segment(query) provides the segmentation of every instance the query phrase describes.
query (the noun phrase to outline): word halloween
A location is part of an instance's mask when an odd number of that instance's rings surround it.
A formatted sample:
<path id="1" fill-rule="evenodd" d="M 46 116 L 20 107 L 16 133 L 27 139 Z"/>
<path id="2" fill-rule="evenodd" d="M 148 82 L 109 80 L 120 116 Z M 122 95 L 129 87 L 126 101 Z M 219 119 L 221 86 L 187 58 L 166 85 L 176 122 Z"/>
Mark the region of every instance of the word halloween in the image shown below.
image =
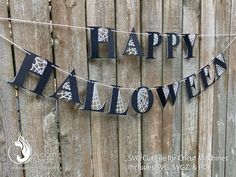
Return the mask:
<path id="1" fill-rule="evenodd" d="M 73 70 L 67 77 L 64 81 L 59 87 L 54 94 L 50 96 L 56 99 L 62 99 L 81 105 L 81 110 L 104 112 L 106 103 L 101 104 L 97 90 L 97 81 L 87 80 L 87 88 L 86 95 L 84 103 L 82 103 L 78 92 L 75 70 Z M 30 90 L 30 91 L 42 96 L 43 96 L 43 92 L 49 79 L 55 68 L 59 68 L 49 61 L 40 57 L 37 55 L 30 52 L 25 57 L 23 62 L 20 68 L 13 81 L 8 81 L 11 85 L 24 88 L 23 84 L 25 80 L 30 73 L 36 74 L 39 78 L 39 79 L 34 90 Z M 131 99 L 131 103 L 133 108 L 135 112 L 140 113 L 146 113 L 152 108 L 153 104 L 154 96 L 152 91 L 148 87 L 142 86 L 135 90 L 132 94 Z M 213 62 L 215 67 L 216 77 L 212 79 L 209 71 L 210 67 L 210 63 L 198 71 L 203 84 L 204 89 L 208 88 L 211 85 L 225 72 L 227 68 L 225 60 L 222 53 L 215 58 L 211 61 Z M 112 95 L 111 100 L 107 114 L 126 115 L 129 108 L 129 106 L 125 107 L 122 98 L 119 86 L 112 86 Z M 180 82 L 176 81 L 171 84 L 163 86 L 157 86 L 155 89 L 160 99 L 161 104 L 164 108 L 167 102 L 170 98 L 173 105 L 174 105 L 177 95 L 179 88 Z M 196 74 L 193 74 L 185 78 L 185 83 L 189 99 L 193 98 L 201 93 L 199 89 L 201 88 L 197 89 L 195 84 Z"/>
<path id="2" fill-rule="evenodd" d="M 99 51 L 99 44 L 102 43 L 107 43 L 108 47 L 108 58 L 116 58 L 115 53 L 115 42 L 113 32 L 114 29 L 110 28 L 100 27 L 92 27 L 91 32 L 91 54 L 90 58 L 100 58 Z M 131 32 L 127 43 L 124 52 L 123 50 L 123 55 L 145 56 L 143 52 L 134 28 L 133 28 Z M 163 37 L 159 32 L 147 32 L 148 36 L 148 44 L 147 59 L 154 59 L 153 52 L 154 48 L 161 45 Z M 173 49 L 179 45 L 180 41 L 179 35 L 175 33 L 166 33 L 167 35 L 167 58 L 174 58 L 173 53 Z M 193 49 L 195 41 L 197 35 L 195 34 L 182 34 L 183 38 L 187 48 L 187 54 L 186 58 L 189 59 L 189 58 L 193 58 Z"/>

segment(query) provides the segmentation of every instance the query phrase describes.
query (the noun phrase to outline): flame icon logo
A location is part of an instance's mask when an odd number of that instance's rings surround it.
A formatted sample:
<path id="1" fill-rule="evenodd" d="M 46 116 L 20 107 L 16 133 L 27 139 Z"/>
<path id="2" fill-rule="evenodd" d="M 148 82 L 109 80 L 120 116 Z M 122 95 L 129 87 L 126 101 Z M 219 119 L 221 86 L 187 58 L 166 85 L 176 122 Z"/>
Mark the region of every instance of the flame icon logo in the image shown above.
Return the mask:
<path id="1" fill-rule="evenodd" d="M 11 145 L 8 150 L 8 156 L 11 161 L 16 164 L 25 164 L 29 162 L 31 158 L 32 154 L 32 149 L 30 145 L 20 133 L 17 141 L 13 142 L 15 143 Z M 16 154 L 20 154 L 21 155 L 16 155 Z"/>

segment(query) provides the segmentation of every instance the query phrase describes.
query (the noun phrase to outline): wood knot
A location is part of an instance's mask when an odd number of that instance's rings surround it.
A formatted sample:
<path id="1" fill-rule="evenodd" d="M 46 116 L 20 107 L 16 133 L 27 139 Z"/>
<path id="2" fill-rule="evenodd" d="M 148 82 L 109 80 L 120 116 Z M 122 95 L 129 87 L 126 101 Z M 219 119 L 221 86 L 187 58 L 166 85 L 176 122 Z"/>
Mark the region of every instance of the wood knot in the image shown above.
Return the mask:
<path id="1" fill-rule="evenodd" d="M 76 1 L 74 0 L 63 0 L 64 3 L 67 8 L 74 8 L 72 7 L 76 6 Z"/>
<path id="2" fill-rule="evenodd" d="M 60 43 L 59 39 L 57 38 L 56 37 L 53 41 L 53 44 L 55 48 L 59 48 L 58 47 Z"/>

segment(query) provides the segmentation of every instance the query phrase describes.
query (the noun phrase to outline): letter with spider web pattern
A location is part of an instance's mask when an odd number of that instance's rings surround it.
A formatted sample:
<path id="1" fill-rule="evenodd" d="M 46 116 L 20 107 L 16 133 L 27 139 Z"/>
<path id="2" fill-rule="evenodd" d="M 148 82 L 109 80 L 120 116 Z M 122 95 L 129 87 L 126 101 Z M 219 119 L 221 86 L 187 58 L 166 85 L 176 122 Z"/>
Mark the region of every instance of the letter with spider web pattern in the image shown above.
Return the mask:
<path id="1" fill-rule="evenodd" d="M 195 40 L 197 35 L 195 34 L 184 34 L 183 38 L 185 42 L 187 49 L 187 54 L 186 59 L 192 58 L 194 57 L 193 54 L 193 49 L 195 42 Z"/>
<path id="2" fill-rule="evenodd" d="M 222 53 L 218 55 L 214 60 L 215 70 L 218 77 L 215 79 L 218 79 L 227 69 L 227 67 L 226 62 Z"/>
<path id="3" fill-rule="evenodd" d="M 99 98 L 98 91 L 97 93 L 96 81 L 89 80 L 87 83 L 87 91 L 85 100 L 84 105 L 84 107 L 80 110 L 95 111 L 100 112 L 104 112 L 105 104 L 107 103 L 105 103 L 102 105 Z"/>
<path id="4" fill-rule="evenodd" d="M 68 76 L 57 90 L 51 97 L 58 99 L 63 99 L 69 102 L 78 103 L 78 104 L 82 104 L 79 97 L 77 84 L 76 77 L 73 77 L 77 74 L 75 74 L 75 70 L 72 70 L 72 71 L 69 76 Z"/>
<path id="5" fill-rule="evenodd" d="M 134 108 L 135 112 L 140 113 L 145 113 L 149 111 L 152 107 L 153 103 L 153 94 L 151 90 L 147 87 L 144 87 L 142 86 L 138 88 L 133 92 L 132 97 L 132 102 L 133 110 Z"/>
<path id="6" fill-rule="evenodd" d="M 140 56 L 144 56 L 144 55 L 139 42 L 137 36 L 135 32 L 135 29 L 133 28 L 129 38 L 127 44 L 123 53 L 123 55 L 129 55 Z"/>
<path id="7" fill-rule="evenodd" d="M 99 44 L 103 43 L 107 43 L 108 45 L 108 58 L 115 58 L 114 41 L 113 31 L 114 29 L 106 27 L 90 27 L 94 29 L 91 30 L 91 54 L 90 58 L 100 58 L 99 53 Z"/>
<path id="8" fill-rule="evenodd" d="M 146 60 L 147 59 L 155 59 L 153 55 L 153 51 L 154 47 L 159 46 L 162 42 L 162 37 L 160 33 L 158 32 L 146 32 L 149 34 L 148 37 L 148 52 Z"/>
<path id="9" fill-rule="evenodd" d="M 167 58 L 174 58 L 173 53 L 173 48 L 178 46 L 179 42 L 180 42 L 179 35 L 175 33 L 166 33 L 167 35 Z"/>
<path id="10" fill-rule="evenodd" d="M 109 109 L 110 110 L 106 113 L 109 114 L 125 115 L 127 115 L 128 107 L 125 109 L 125 108 L 121 95 L 120 91 L 118 86 L 113 86 L 112 93 L 112 97 Z"/>
<path id="11" fill-rule="evenodd" d="M 207 65 L 200 70 L 200 74 L 204 88 L 205 89 L 212 85 L 215 81 L 215 77 L 212 81 L 209 70 L 210 69 L 210 65 Z M 209 82 L 210 81 L 212 82 Z"/>
<path id="12" fill-rule="evenodd" d="M 194 79 L 198 77 L 194 74 L 189 76 L 185 79 L 186 87 L 189 100 L 190 99 L 194 97 L 195 97 L 201 93 L 201 92 L 200 88 L 198 92 L 197 91 L 195 81 Z"/>
<path id="13" fill-rule="evenodd" d="M 19 87 L 25 88 L 24 86 L 24 82 L 29 73 L 31 73 L 36 74 L 39 78 L 39 80 L 34 90 L 29 90 L 39 95 L 43 96 L 43 91 L 47 83 L 54 68 L 52 67 L 53 63 L 45 59 L 44 59 L 37 55 L 33 53 L 28 51 L 31 54 L 26 54 L 26 55 L 22 64 L 13 81 L 8 81 L 9 84 Z"/>
<path id="14" fill-rule="evenodd" d="M 157 92 L 159 96 L 161 103 L 163 107 L 164 108 L 170 96 L 171 98 L 173 106 L 177 97 L 177 95 L 179 88 L 179 82 L 175 82 L 169 85 L 161 86 L 157 87 Z"/>

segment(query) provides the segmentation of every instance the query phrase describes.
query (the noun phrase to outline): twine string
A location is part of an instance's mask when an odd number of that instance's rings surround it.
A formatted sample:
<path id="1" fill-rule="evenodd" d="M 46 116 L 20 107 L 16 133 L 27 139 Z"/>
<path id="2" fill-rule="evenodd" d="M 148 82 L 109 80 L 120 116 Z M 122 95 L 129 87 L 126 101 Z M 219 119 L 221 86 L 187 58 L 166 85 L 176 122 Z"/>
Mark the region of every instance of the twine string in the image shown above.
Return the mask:
<path id="1" fill-rule="evenodd" d="M 28 55 L 32 55 L 29 52 L 22 47 L 17 44 L 11 40 L 7 38 L 1 34 L 0 33 L 0 37 L 6 41 L 13 45 L 22 51 L 28 54 Z M 54 65 L 51 66 L 53 67 L 57 70 L 68 75 L 71 75 L 70 73 Z M 236 39 L 236 35 L 230 42 L 223 50 L 222 53 L 224 53 L 231 45 Z M 201 69 L 207 66 L 213 63 L 214 59 L 209 62 L 209 63 L 204 66 L 199 70 L 192 74 L 197 74 L 201 72 Z M 114 88 L 110 85 L 104 83 L 96 82 L 96 84 L 106 87 Z M 74 77 L 80 80 L 88 82 L 90 80 L 74 75 L 72 75 Z M 136 90 L 138 89 L 130 88 L 121 87 L 118 89 L 125 90 Z M 176 81 L 174 81 L 180 83 L 185 81 L 187 77 L 184 78 L 180 80 Z M 69 27 L 65 25 L 55 24 L 53 24 L 55 25 L 63 27 Z M 153 87 L 148 89 L 153 90 L 157 88 L 155 87 Z M 166 86 L 171 84 L 164 84 L 166 85 L 162 85 L 162 86 Z M 50 24 L 51 26 L 51 23 L 42 23 L 45 24 Z M 14 19 L 6 18 L 7 19 L 13 20 Z M 70 27 L 74 27 L 76 26 L 68 26 Z M 42 24 L 40 23 L 36 22 L 38 23 L 36 24 Z M 25 20 L 22 20 L 19 22 L 23 21 Z M 89 28 L 85 28 L 83 29 L 87 29 Z M 1 17 L 0 19 L 2 19 Z M 16 20 L 15 18 L 14 20 Z M 90 27 L 89 29 L 91 29 Z M 140 32 L 139 34 L 141 34 Z"/>
<path id="2" fill-rule="evenodd" d="M 29 56 L 30 54 L 30 53 L 22 47 L 17 44 L 4 36 L 1 33 L 0 36 L 1 38 L 15 46 L 22 51 L 28 54 Z M 57 70 L 68 75 L 70 75 L 72 74 L 54 65 L 51 66 L 53 67 Z M 236 39 L 236 37 L 234 37 L 227 46 L 223 49 L 222 53 L 224 53 L 231 45 Z M 88 79 L 87 79 L 80 77 L 76 75 L 71 75 L 74 77 L 80 80 L 88 82 L 90 80 Z M 106 87 L 114 88 L 112 87 L 114 86 L 109 85 L 104 83 L 96 82 L 96 84 Z M 130 88 L 121 87 L 118 89 L 127 90 L 136 90 L 138 89 Z M 213 63 L 214 59 L 209 62 L 209 63 L 202 67 L 200 68 L 203 68 Z M 182 79 L 177 81 L 176 82 L 180 83 L 185 81 L 187 77 L 186 77 Z M 201 69 L 196 72 L 192 74 L 196 74 L 195 75 L 201 72 Z M 157 88 L 155 87 L 151 88 L 148 89 L 152 90 L 154 90 Z M 166 85 L 162 85 L 162 86 L 166 86 L 171 84 L 164 84 Z"/>
<path id="3" fill-rule="evenodd" d="M 44 22 L 36 21 L 27 20 L 12 18 L 0 17 L 0 20 L 3 21 L 9 21 L 23 23 L 33 24 L 50 26 L 61 27 L 76 29 L 91 30 L 95 29 L 92 27 L 79 26 L 71 25 L 60 24 L 56 23 L 52 23 L 52 21 L 48 22 Z M 221 37 L 228 36 L 236 36 L 236 34 L 197 34 L 197 36 L 202 37 L 213 37 L 217 36 Z M 133 33 L 141 35 L 150 35 L 147 33 L 139 32 L 135 32 L 125 31 L 113 29 L 112 32 L 118 33 L 122 33 L 133 34 Z M 168 36 L 168 34 L 160 34 L 163 36 Z M 182 36 L 185 34 L 178 34 L 178 36 Z"/>

